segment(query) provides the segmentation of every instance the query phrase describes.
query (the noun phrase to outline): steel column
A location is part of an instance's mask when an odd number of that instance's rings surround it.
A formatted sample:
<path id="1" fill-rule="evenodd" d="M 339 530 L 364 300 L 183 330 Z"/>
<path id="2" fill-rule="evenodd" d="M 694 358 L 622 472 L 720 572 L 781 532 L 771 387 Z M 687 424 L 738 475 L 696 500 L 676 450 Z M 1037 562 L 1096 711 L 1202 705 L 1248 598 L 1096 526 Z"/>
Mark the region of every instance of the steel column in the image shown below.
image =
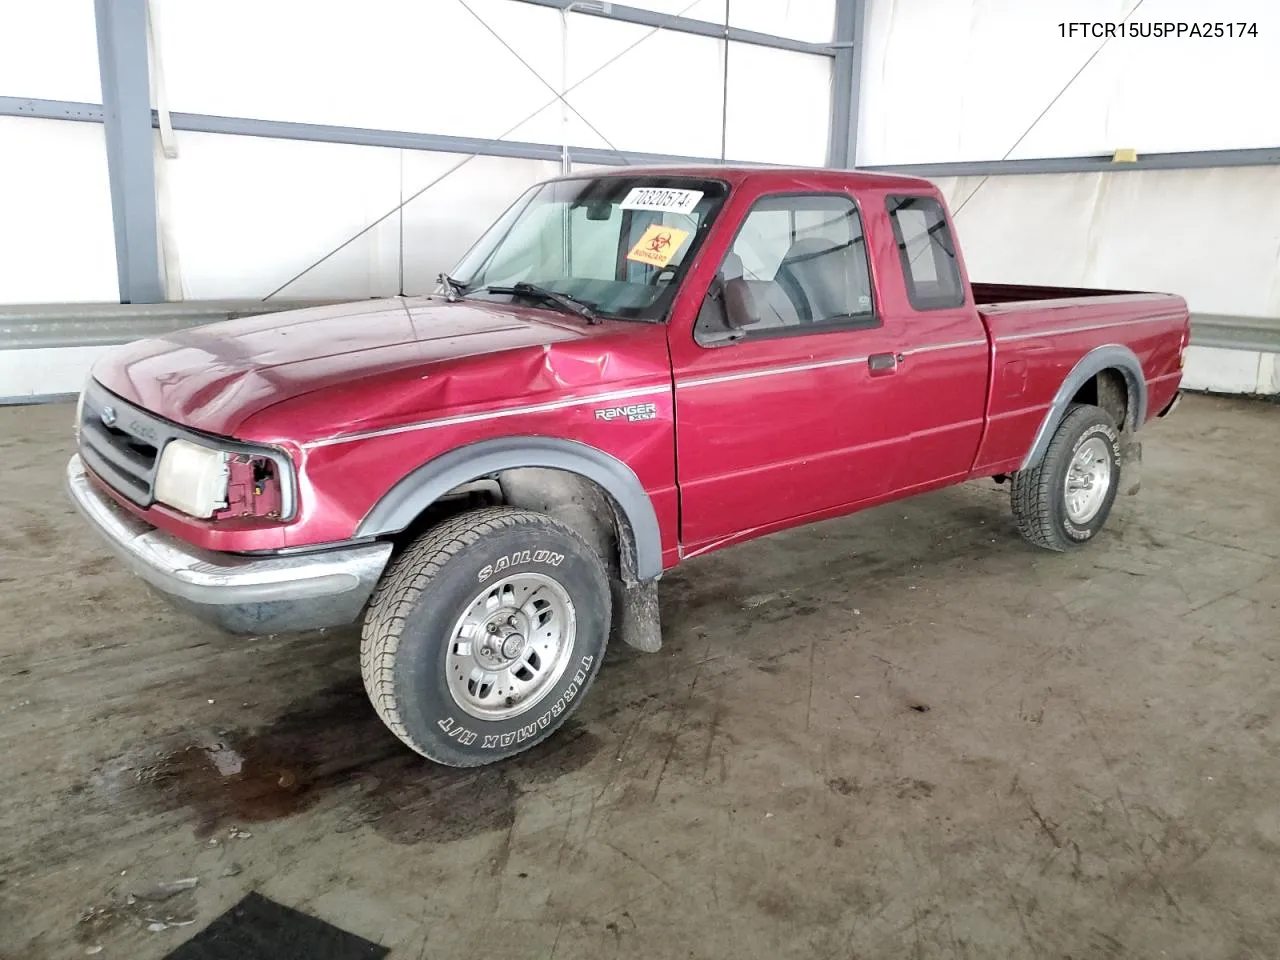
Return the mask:
<path id="1" fill-rule="evenodd" d="M 150 96 L 146 0 L 94 0 L 103 102 L 102 108 L 110 184 L 120 299 L 122 303 L 162 302 L 164 297 L 159 254 Z"/>
<path id="2" fill-rule="evenodd" d="M 831 110 L 827 166 L 837 168 L 853 168 L 856 163 L 856 154 L 864 30 L 865 0 L 836 0 L 836 18 L 834 36 L 835 55 L 832 72 Z"/>

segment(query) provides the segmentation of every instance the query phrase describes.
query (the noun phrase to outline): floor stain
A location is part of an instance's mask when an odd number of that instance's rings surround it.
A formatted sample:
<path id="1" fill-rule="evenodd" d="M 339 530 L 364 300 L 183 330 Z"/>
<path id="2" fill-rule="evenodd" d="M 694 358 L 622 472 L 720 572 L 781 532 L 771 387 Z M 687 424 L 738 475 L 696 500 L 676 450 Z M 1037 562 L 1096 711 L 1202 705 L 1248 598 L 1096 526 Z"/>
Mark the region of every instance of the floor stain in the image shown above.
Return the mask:
<path id="1" fill-rule="evenodd" d="M 250 824 L 282 819 L 303 812 L 331 795 L 347 809 L 337 829 L 341 832 L 368 826 L 394 843 L 449 842 L 487 831 L 507 829 L 514 821 L 518 798 L 529 787 L 550 782 L 585 766 L 601 747 L 597 737 L 570 721 L 548 741 L 517 757 L 493 766 L 463 770 L 438 766 L 412 753 L 381 725 L 357 677 L 322 691 L 291 708 L 266 727 L 250 731 L 185 732 L 136 746 L 98 767 L 79 791 L 92 805 L 122 812 L 140 808 L 160 813 L 183 812 L 190 816 L 196 836 L 203 839 Z"/>

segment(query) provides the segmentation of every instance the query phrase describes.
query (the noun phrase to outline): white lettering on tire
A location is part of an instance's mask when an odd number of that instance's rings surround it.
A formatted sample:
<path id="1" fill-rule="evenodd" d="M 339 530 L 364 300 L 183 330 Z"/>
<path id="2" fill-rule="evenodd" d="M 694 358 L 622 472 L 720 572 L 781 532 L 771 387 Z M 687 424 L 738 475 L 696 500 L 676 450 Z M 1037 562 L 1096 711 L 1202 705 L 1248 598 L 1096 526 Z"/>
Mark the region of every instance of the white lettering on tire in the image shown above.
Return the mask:
<path id="1" fill-rule="evenodd" d="M 499 735 L 485 735 L 480 744 L 480 749 L 495 749 L 508 747 L 522 742 L 547 729 L 553 719 L 558 718 L 565 710 L 567 705 L 577 696 L 586 680 L 595 657 L 588 655 L 582 657 L 579 668 L 575 673 L 571 681 L 553 705 L 534 720 L 515 731 Z M 438 723 L 451 736 L 455 736 L 446 724 L 454 724 L 452 717 Z M 471 738 L 463 745 L 471 745 L 477 736 L 467 731 Z M 465 742 L 459 737 L 459 742 Z"/>
<path id="2" fill-rule="evenodd" d="M 473 744 L 479 735 L 457 723 L 451 716 L 438 721 L 438 726 L 445 732 L 447 736 L 458 741 L 461 745 L 468 746 Z"/>
<path id="3" fill-rule="evenodd" d="M 539 563 L 554 567 L 558 567 L 564 561 L 564 554 L 547 550 L 529 551 L 517 551 L 499 558 L 495 561 L 482 567 L 478 574 L 478 582 L 483 583 L 495 575 L 517 565 L 533 563 Z"/>

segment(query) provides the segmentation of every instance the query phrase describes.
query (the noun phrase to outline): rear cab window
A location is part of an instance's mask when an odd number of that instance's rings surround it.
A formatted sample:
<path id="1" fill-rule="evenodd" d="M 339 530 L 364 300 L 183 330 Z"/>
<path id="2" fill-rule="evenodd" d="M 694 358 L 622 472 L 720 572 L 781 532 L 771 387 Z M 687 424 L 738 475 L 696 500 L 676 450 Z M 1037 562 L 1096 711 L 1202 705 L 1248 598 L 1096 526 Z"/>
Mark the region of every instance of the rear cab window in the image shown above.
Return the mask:
<path id="1" fill-rule="evenodd" d="M 954 241 L 941 204 L 931 196 L 897 195 L 886 197 L 886 203 L 898 251 L 909 301 L 913 308 L 920 311 L 958 307 L 965 304 L 965 292 L 959 269 Z"/>

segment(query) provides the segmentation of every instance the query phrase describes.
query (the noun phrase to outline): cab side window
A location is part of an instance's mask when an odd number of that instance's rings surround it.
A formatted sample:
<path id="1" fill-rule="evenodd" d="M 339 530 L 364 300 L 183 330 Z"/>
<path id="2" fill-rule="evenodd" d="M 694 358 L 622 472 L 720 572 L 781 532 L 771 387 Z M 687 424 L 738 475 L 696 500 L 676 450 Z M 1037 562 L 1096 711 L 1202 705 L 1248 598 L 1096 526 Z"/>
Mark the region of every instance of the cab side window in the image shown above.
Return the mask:
<path id="1" fill-rule="evenodd" d="M 941 205 L 932 197 L 918 196 L 890 196 L 886 203 L 898 249 L 910 304 L 918 311 L 962 306 L 966 300 L 957 262 L 955 246 Z"/>
<path id="2" fill-rule="evenodd" d="M 724 258 L 695 327 L 695 340 L 705 344 L 758 337 L 821 332 L 825 330 L 876 326 L 865 243 L 858 212 L 852 201 L 845 195 L 781 195 L 759 199 L 744 218 L 729 253 Z"/>

